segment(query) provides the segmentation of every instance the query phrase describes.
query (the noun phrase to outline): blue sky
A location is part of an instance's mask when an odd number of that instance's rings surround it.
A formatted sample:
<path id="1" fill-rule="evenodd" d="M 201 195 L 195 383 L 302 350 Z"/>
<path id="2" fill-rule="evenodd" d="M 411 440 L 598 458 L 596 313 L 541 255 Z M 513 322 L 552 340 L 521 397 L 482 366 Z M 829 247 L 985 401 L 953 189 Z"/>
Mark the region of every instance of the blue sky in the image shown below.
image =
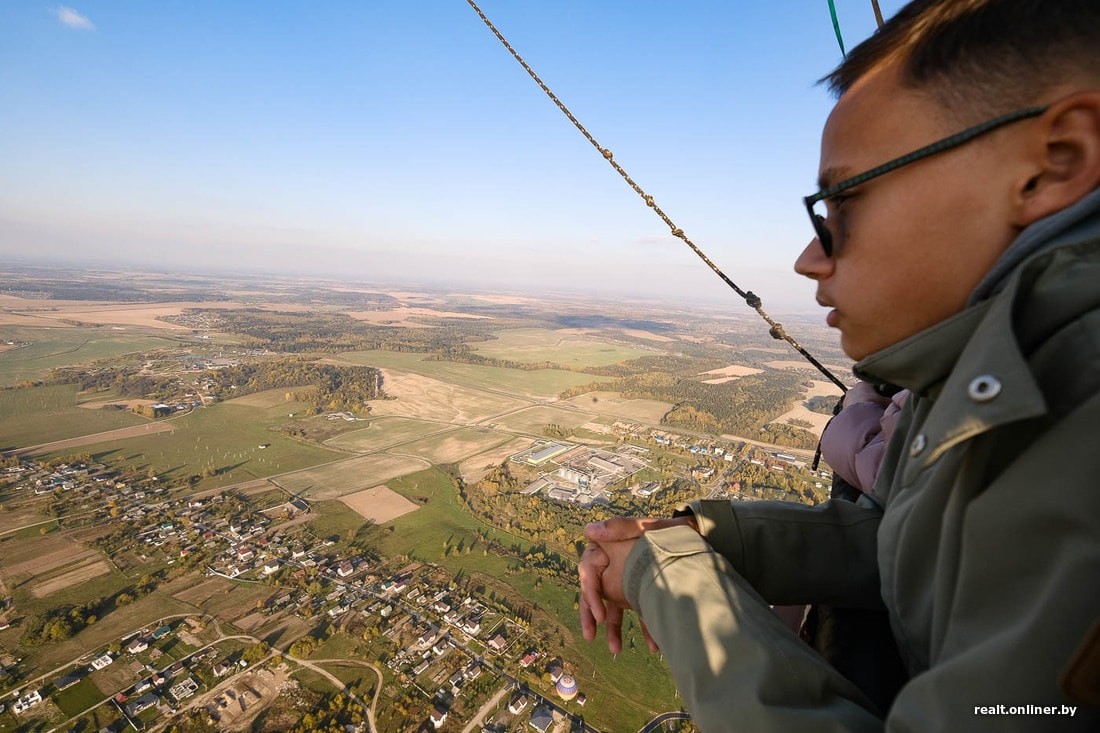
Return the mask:
<path id="1" fill-rule="evenodd" d="M 72 5 L 6 0 L 0 14 L 0 256 L 147 266 L 335 275 L 360 281 L 521 291 L 557 290 L 721 301 L 733 295 L 658 220 L 541 93 L 462 0 L 422 0 L 338 2 L 80 1 Z M 780 308 L 812 304 L 811 289 L 789 267 L 811 234 L 799 198 L 814 190 L 820 129 L 833 101 L 814 81 L 840 61 L 826 1 L 482 0 L 481 7 L 533 67 L 626 169 L 733 279 Z M 845 41 L 851 46 L 872 32 L 875 21 L 868 0 L 836 0 Z M 894 0 L 881 1 L 887 16 L 901 5 Z"/>

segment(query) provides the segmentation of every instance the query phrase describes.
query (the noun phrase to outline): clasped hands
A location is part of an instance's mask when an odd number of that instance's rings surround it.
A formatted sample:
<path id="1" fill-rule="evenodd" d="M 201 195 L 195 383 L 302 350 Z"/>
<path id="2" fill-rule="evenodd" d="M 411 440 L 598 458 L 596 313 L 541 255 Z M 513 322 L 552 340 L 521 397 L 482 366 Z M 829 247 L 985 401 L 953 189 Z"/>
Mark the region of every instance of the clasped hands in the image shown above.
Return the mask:
<path id="1" fill-rule="evenodd" d="M 673 518 L 636 518 L 618 517 L 588 524 L 585 528 L 585 536 L 588 543 L 578 567 L 580 587 L 579 614 L 583 637 L 590 642 L 595 638 L 598 625 L 604 623 L 609 651 L 617 655 L 622 649 L 622 622 L 624 610 L 630 609 L 623 587 L 623 576 L 626 560 L 636 542 L 646 531 L 681 525 L 697 528 L 691 515 Z M 642 630 L 650 650 L 655 652 L 658 648 L 642 621 Z"/>

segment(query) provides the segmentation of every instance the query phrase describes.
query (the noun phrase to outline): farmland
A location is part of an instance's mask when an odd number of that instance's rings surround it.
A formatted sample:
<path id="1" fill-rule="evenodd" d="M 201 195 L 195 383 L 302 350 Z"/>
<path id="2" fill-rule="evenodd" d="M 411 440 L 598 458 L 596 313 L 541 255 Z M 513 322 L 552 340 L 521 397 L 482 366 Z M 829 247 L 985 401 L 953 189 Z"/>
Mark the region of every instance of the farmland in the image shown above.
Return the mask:
<path id="1" fill-rule="evenodd" d="M 0 450 L 33 445 L 146 423 L 146 419 L 125 411 L 103 409 L 99 410 L 80 409 L 77 405 L 77 385 L 54 385 L 28 389 L 0 390 Z"/>
<path id="2" fill-rule="evenodd" d="M 429 463 L 424 459 L 406 456 L 372 455 L 346 459 L 279 476 L 278 483 L 290 491 L 317 499 L 331 499 L 354 493 L 388 481 L 388 480 L 426 467 Z"/>
<path id="3" fill-rule="evenodd" d="M 42 379 L 52 368 L 119 357 L 126 354 L 158 348 L 179 346 L 178 342 L 167 338 L 97 329 L 71 328 L 35 328 L 0 326 L 0 341 L 11 341 L 30 344 L 19 348 L 0 352 L 0 386 L 11 386 L 23 380 Z"/>
<path id="4" fill-rule="evenodd" d="M 0 383 L 46 373 L 50 367 L 113 358 L 86 371 L 92 378 L 114 369 L 158 386 L 129 391 L 107 377 L 83 395 L 72 385 L 0 390 L 0 448 L 82 439 L 38 457 L 45 461 L 85 452 L 111 469 L 136 469 L 99 486 L 98 498 L 74 500 L 78 490 L 47 482 L 42 496 L 25 486 L 4 496 L 0 523 L 17 531 L 0 536 L 0 599 L 16 622 L 54 609 L 104 598 L 99 618 L 67 639 L 45 642 L 28 651 L 28 665 L 47 671 L 168 615 L 202 612 L 230 633 L 252 633 L 284 648 L 307 634 L 330 641 L 308 657 L 393 653 L 399 634 L 375 647 L 366 638 L 385 626 L 373 589 L 344 611 L 327 580 L 346 559 L 355 569 L 347 585 L 359 592 L 401 570 L 435 576 L 441 589 L 460 589 L 486 604 L 493 622 L 509 618 L 519 643 L 499 656 L 500 665 L 514 675 L 524 642 L 563 659 L 589 695 L 584 718 L 600 730 L 636 730 L 655 715 L 678 705 L 661 657 L 649 654 L 635 620 L 625 622 L 626 650 L 613 660 L 603 643 L 582 644 L 576 618 L 577 596 L 570 565 L 579 525 L 606 509 L 552 504 L 541 495 L 521 495 L 502 479 L 488 511 L 468 512 L 450 475 L 462 476 L 465 499 L 481 477 L 497 483 L 501 463 L 543 437 L 588 443 L 630 441 L 639 456 L 656 446 L 645 426 L 657 426 L 674 405 L 660 400 L 629 399 L 607 389 L 560 400 L 562 391 L 608 380 L 579 370 L 650 356 L 641 369 L 666 365 L 677 380 L 742 379 L 761 365 L 712 367 L 746 359 L 726 346 L 700 356 L 714 340 L 714 329 L 658 337 L 629 327 L 638 315 L 572 317 L 589 304 L 539 310 L 538 300 L 394 293 L 404 305 L 375 311 L 366 303 L 309 284 L 308 301 L 258 304 L 263 323 L 296 335 L 292 343 L 226 328 L 226 340 L 196 340 L 174 335 L 187 328 L 197 334 L 220 331 L 219 307 L 230 307 L 241 324 L 253 317 L 238 304 L 204 304 L 191 313 L 170 304 L 93 308 L 79 304 L 54 312 L 156 328 L 156 310 L 175 309 L 181 316 L 163 337 L 120 330 L 0 325 L 0 337 L 34 344 L 0 350 Z M 270 363 L 371 366 L 381 370 L 383 396 L 333 403 L 310 398 L 332 384 L 294 376 L 277 389 L 248 375 Z M 79 711 L 124 684 L 125 665 L 114 665 L 50 700 L 69 714 Z M 403 670 L 386 675 L 380 707 L 406 705 Z M 101 405 L 168 403 L 172 414 L 153 419 Z M 348 351 L 340 320 L 350 315 L 361 328 L 352 349 L 378 343 L 395 350 Z M 506 368 L 461 362 L 481 357 L 523 365 L 559 364 L 563 369 Z M 685 476 L 697 459 L 668 450 L 669 472 Z M 19 649 L 23 632 L 19 624 L 0 631 L 2 650 Z M 313 323 L 334 325 L 332 337 L 311 339 Z M 347 669 L 340 676 L 373 684 L 373 674 Z M 449 661 L 424 676 L 435 684 L 446 678 Z M 509 463 L 520 486 L 536 471 Z M 465 699 L 452 710 L 456 730 L 465 723 Z M 423 711 L 389 708 L 384 721 Z M 318 691 L 332 691 L 329 683 L 307 671 Z M 527 670 L 534 687 L 541 687 L 540 671 Z M 556 328 L 571 320 L 597 327 Z M 797 406 L 780 418 L 803 416 L 805 409 Z M 142 429 L 126 438 L 108 430 Z"/>
<path id="5" fill-rule="evenodd" d="M 642 349 L 613 343 L 573 333 L 565 333 L 543 329 L 515 329 L 496 332 L 494 340 L 474 345 L 477 354 L 502 360 L 526 363 L 538 363 L 549 362 L 563 366 L 578 368 L 609 365 L 644 356 L 652 352 Z"/>
<path id="6" fill-rule="evenodd" d="M 402 443 L 447 428 L 433 422 L 395 417 L 385 417 L 372 420 L 366 427 L 343 434 L 325 442 L 334 447 L 359 452 L 371 452 Z"/>
<path id="7" fill-rule="evenodd" d="M 207 488 L 269 476 L 337 459 L 343 455 L 318 446 L 293 440 L 274 430 L 289 419 L 290 411 L 306 409 L 301 403 L 281 403 L 275 407 L 266 407 L 230 401 L 190 412 L 171 419 L 172 432 L 138 436 L 116 441 L 98 443 L 82 448 L 104 462 L 132 467 L 145 472 L 151 471 L 167 479 L 179 479 L 208 470 L 211 474 L 198 483 L 199 488 Z"/>
<path id="8" fill-rule="evenodd" d="M 446 383 L 484 389 L 489 389 L 531 399 L 550 398 L 571 387 L 605 379 L 586 374 L 554 369 L 526 371 L 427 359 L 425 354 L 380 351 L 342 353 L 333 359 L 338 362 L 356 365 L 366 365 L 404 370 L 436 379 Z"/>

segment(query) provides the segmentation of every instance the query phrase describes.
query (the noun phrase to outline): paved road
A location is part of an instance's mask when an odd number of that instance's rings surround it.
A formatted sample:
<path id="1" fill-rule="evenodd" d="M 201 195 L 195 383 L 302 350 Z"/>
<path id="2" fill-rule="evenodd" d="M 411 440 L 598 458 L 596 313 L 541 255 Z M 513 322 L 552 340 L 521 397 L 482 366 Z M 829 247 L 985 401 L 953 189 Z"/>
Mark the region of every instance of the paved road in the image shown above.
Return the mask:
<path id="1" fill-rule="evenodd" d="M 691 720 L 690 716 L 684 712 L 677 711 L 673 712 L 664 713 L 656 717 L 640 729 L 638 733 L 651 733 L 656 730 L 667 722 L 673 720 Z"/>

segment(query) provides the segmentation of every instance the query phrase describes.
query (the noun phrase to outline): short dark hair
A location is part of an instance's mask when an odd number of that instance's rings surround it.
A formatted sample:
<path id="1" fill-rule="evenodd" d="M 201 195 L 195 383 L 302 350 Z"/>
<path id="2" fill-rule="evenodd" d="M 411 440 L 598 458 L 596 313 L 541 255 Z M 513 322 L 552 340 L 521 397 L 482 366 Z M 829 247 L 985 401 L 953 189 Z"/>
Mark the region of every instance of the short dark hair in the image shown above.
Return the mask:
<path id="1" fill-rule="evenodd" d="M 899 61 L 903 85 L 929 93 L 955 116 L 966 119 L 995 115 L 1036 103 L 1043 92 L 1058 83 L 1080 76 L 1100 82 L 1100 0 L 915 0 L 906 5 L 869 38 L 854 48 L 834 71 L 822 79 L 838 97 L 869 72 L 888 62 Z"/>

